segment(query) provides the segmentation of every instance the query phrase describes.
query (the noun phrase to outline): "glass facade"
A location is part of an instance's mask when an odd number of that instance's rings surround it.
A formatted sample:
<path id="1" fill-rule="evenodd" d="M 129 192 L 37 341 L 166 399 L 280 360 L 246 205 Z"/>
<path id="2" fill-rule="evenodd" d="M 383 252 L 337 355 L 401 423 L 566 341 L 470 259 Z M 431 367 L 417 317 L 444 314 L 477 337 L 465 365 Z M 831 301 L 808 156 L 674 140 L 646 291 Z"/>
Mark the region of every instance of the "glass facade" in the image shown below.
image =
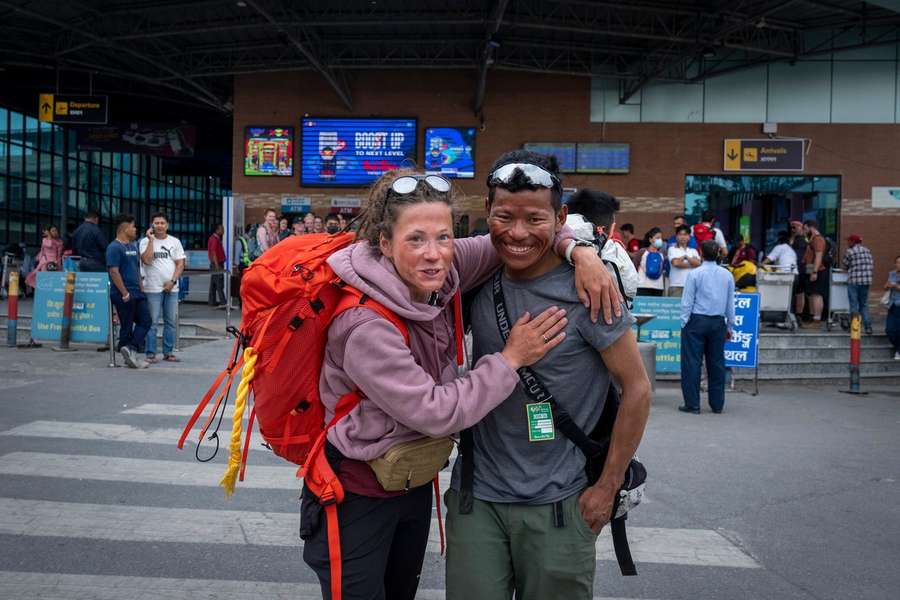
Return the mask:
<path id="1" fill-rule="evenodd" d="M 136 218 L 139 233 L 148 227 L 150 214 L 165 212 L 170 222 L 169 232 L 180 239 L 185 248 L 204 248 L 210 231 L 221 216 L 221 199 L 224 193 L 219 178 L 207 177 L 165 176 L 161 173 L 161 162 L 158 157 L 142 154 L 77 150 L 76 131 L 0 107 L 0 246 L 24 242 L 30 251 L 40 246 L 42 227 L 53 224 L 68 233 L 80 223 L 88 210 L 96 210 L 101 216 L 101 226 L 112 240 L 112 220 L 117 213 L 129 213 Z"/>
<path id="2" fill-rule="evenodd" d="M 778 232 L 786 229 L 790 220 L 816 220 L 823 235 L 834 240 L 838 239 L 840 204 L 840 176 L 767 175 L 688 175 L 685 179 L 685 213 L 690 223 L 698 223 L 702 212 L 708 208 L 714 210 L 726 237 L 731 241 L 741 234 L 750 236 L 750 242 L 758 248 L 770 248 L 777 238 Z"/>

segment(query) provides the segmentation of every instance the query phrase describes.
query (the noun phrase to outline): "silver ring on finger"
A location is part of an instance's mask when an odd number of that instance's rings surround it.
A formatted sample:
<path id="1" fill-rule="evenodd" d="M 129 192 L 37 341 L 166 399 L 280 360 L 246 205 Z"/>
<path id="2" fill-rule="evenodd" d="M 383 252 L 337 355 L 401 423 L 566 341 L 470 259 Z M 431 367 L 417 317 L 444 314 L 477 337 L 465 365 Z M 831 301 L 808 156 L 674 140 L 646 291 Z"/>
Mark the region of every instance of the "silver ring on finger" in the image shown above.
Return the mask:
<path id="1" fill-rule="evenodd" d="M 542 334 L 542 338 L 544 343 L 546 344 L 550 342 L 550 339 L 544 334 Z"/>

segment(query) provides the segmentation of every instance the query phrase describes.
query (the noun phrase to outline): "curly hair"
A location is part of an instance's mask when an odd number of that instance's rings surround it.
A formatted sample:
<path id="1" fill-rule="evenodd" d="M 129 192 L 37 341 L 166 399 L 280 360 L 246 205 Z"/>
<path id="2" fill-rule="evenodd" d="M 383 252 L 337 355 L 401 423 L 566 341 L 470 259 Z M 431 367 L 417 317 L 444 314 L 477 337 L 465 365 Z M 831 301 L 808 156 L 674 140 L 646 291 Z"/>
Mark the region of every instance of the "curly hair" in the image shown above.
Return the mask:
<path id="1" fill-rule="evenodd" d="M 449 193 L 438 192 L 430 187 L 424 180 L 419 182 L 414 192 L 406 195 L 389 197 L 392 184 L 400 177 L 418 175 L 414 169 L 402 168 L 384 173 L 369 189 L 364 206 L 365 215 L 357 234 L 357 240 L 367 240 L 371 248 L 380 253 L 380 243 L 382 236 L 388 240 L 392 240 L 393 228 L 402 210 L 408 206 L 426 202 L 442 202 L 448 205 L 452 210 L 457 191 L 452 185 Z"/>

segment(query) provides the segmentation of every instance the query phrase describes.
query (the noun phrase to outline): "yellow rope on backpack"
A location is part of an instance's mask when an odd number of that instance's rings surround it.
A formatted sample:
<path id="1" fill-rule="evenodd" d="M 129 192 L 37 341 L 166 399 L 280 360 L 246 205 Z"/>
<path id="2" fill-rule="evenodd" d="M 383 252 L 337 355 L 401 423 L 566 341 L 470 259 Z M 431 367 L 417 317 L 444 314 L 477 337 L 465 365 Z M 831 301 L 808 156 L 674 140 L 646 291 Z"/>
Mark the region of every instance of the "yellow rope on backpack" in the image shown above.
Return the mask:
<path id="1" fill-rule="evenodd" d="M 234 493 L 237 478 L 239 473 L 242 458 L 241 445 L 242 421 L 250 390 L 250 386 L 255 374 L 255 365 L 257 361 L 257 355 L 253 347 L 247 347 L 244 351 L 244 362 L 242 376 L 236 394 L 231 437 L 230 443 L 229 464 L 219 484 L 224 488 L 227 498 Z"/>

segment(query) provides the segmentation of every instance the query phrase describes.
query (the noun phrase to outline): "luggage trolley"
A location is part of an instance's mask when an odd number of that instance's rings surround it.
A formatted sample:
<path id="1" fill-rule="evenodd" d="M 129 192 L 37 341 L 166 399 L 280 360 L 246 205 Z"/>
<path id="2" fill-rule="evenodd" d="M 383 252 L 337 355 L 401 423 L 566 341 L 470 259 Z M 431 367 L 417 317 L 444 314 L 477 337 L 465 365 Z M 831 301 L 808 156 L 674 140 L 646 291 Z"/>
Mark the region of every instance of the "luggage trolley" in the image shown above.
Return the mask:
<path id="1" fill-rule="evenodd" d="M 777 322 L 779 327 L 786 328 L 794 332 L 797 328 L 797 321 L 792 311 L 793 295 L 793 290 L 795 275 L 790 267 L 778 267 L 774 265 L 767 265 L 758 269 L 757 274 L 757 290 L 760 296 L 760 313 L 775 313 L 779 315 L 783 314 L 784 318 Z"/>
<path id="2" fill-rule="evenodd" d="M 849 331 L 850 326 L 849 299 L 848 292 L 849 272 L 841 269 L 830 269 L 829 286 L 829 295 L 827 300 L 828 312 L 828 317 L 826 321 L 826 330 L 831 331 L 834 326 L 839 324 L 844 331 Z"/>

